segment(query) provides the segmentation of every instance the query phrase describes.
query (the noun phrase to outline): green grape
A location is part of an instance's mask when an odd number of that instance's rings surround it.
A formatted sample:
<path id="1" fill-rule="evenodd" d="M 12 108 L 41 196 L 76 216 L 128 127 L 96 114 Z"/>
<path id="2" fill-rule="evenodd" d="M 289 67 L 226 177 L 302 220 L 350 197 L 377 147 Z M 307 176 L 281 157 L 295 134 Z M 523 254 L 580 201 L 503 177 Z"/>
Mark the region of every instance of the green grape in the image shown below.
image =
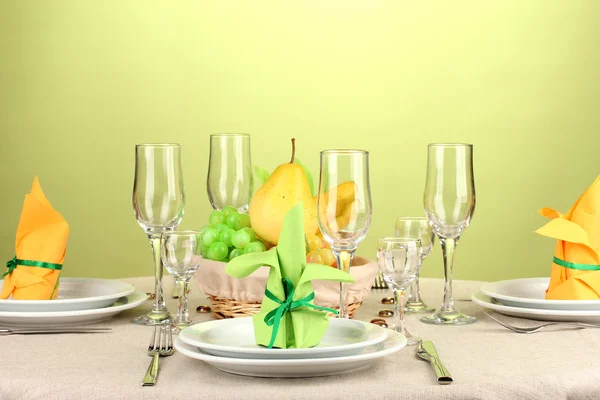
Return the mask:
<path id="1" fill-rule="evenodd" d="M 243 250 L 238 248 L 234 248 L 230 253 L 229 255 L 229 259 L 232 260 L 235 258 L 244 254 L 244 252 Z"/>
<path id="2" fill-rule="evenodd" d="M 251 241 L 244 249 L 244 254 L 246 254 L 256 252 L 264 252 L 266 249 L 265 245 L 260 241 Z"/>
<path id="3" fill-rule="evenodd" d="M 220 211 L 222 211 L 225 217 L 233 213 L 238 213 L 238 211 L 235 207 L 231 206 L 226 206 Z"/>
<path id="4" fill-rule="evenodd" d="M 249 215 L 245 214 L 240 214 L 240 228 L 237 230 L 252 226 L 251 225 Z"/>
<path id="5" fill-rule="evenodd" d="M 225 216 L 223 212 L 216 210 L 215 210 L 210 214 L 209 219 L 210 226 L 215 227 L 219 224 L 224 223 L 225 221 Z"/>
<path id="6" fill-rule="evenodd" d="M 226 229 L 230 229 L 229 226 L 224 223 L 221 223 L 216 226 L 213 228 L 220 232 Z"/>
<path id="7" fill-rule="evenodd" d="M 232 245 L 239 249 L 244 249 L 250 242 L 250 235 L 246 232 L 242 230 L 238 230 L 233 234 L 232 239 Z"/>
<path id="8" fill-rule="evenodd" d="M 202 258 L 208 259 L 206 258 L 208 258 L 208 254 L 207 253 L 208 248 L 209 247 L 203 246 L 201 250 L 201 254 Z"/>
<path id="9" fill-rule="evenodd" d="M 210 245 L 210 246 L 207 251 L 208 258 L 212 260 L 220 261 L 226 258 L 228 254 L 228 249 L 224 242 L 215 242 Z"/>
<path id="10" fill-rule="evenodd" d="M 208 227 L 209 229 L 210 225 L 207 224 L 207 225 L 202 226 L 199 231 L 201 235 Z"/>
<path id="11" fill-rule="evenodd" d="M 207 228 L 202 234 L 202 245 L 207 248 L 211 246 L 214 242 L 218 241 L 219 237 L 219 233 L 216 229 L 212 228 Z"/>
<path id="12" fill-rule="evenodd" d="M 240 223 L 240 219 L 241 215 L 242 214 L 236 213 L 232 214 L 229 214 L 226 219 L 226 224 L 231 228 L 237 231 L 238 230 L 242 228 Z"/>
<path id="13" fill-rule="evenodd" d="M 232 241 L 232 237 L 235 232 L 232 228 L 227 228 L 220 231 L 220 241 L 224 243 L 225 243 L 226 246 L 231 247 L 233 246 Z"/>
<path id="14" fill-rule="evenodd" d="M 250 240 L 252 243 L 252 241 L 256 240 L 256 235 L 253 229 L 249 227 L 242 228 L 242 230 L 246 232 L 250 235 Z"/>

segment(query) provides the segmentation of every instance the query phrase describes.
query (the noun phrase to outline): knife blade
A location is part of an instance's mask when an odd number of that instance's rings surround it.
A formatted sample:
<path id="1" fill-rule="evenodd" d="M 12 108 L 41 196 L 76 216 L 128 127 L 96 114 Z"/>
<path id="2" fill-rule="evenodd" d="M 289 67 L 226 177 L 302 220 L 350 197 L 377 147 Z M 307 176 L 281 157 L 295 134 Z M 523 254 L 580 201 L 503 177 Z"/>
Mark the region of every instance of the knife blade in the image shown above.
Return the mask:
<path id="1" fill-rule="evenodd" d="M 443 385 L 452 383 L 453 379 L 448 371 L 441 361 L 435 347 L 431 341 L 424 341 L 417 347 L 417 355 L 421 358 L 430 362 L 436 374 L 438 383 Z"/>
<path id="2" fill-rule="evenodd" d="M 113 329 L 111 328 L 80 327 L 62 327 L 60 328 L 0 328 L 0 335 L 23 334 L 46 334 L 69 333 L 99 333 L 109 331 Z"/>

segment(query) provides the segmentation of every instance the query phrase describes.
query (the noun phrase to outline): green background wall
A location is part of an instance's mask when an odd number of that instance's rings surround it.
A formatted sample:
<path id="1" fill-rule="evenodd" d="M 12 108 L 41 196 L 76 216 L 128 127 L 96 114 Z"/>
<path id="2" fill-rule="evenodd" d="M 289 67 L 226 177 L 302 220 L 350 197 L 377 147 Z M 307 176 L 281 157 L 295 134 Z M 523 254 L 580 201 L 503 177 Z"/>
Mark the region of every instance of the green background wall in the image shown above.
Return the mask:
<path id="1" fill-rule="evenodd" d="M 151 250 L 134 218 L 131 202 L 135 143 L 168 141 L 181 143 L 187 204 L 182 228 L 200 228 L 211 210 L 205 190 L 209 134 L 217 132 L 251 132 L 253 162 L 271 170 L 289 158 L 289 139 L 296 136 L 299 156 L 317 175 L 319 150 L 343 146 L 370 149 L 374 216 L 370 232 L 358 253 L 373 258 L 377 236 L 392 234 L 395 216 L 421 214 L 427 144 L 436 141 L 474 142 L 477 208 L 455 256 L 455 278 L 485 280 L 548 275 L 555 242 L 531 233 L 546 222 L 536 211 L 546 205 L 565 212 L 600 172 L 600 110 L 600 2 L 560 0 L 448 1 L 167 1 L 30 1 L 4 0 L 0 2 L 0 189 L 0 255 L 7 260 L 14 255 L 14 236 L 24 196 L 36 174 L 52 204 L 68 219 L 71 229 L 64 276 L 126 277 L 152 274 Z M 437 248 L 423 269 L 423 276 L 442 277 L 441 250 Z"/>

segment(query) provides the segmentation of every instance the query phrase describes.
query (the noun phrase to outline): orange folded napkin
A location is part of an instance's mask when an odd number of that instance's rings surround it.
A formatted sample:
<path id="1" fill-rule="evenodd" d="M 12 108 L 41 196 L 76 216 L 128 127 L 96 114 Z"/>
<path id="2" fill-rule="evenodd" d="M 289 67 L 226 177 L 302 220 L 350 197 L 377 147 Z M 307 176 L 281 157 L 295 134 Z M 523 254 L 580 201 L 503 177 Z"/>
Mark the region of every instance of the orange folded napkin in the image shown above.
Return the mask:
<path id="1" fill-rule="evenodd" d="M 549 286 L 546 291 L 545 299 L 554 300 L 593 300 L 600 299 L 600 175 L 593 184 L 586 190 L 565 215 L 548 208 L 544 208 L 539 211 L 540 215 L 553 219 L 535 232 L 558 240 L 553 262 Z"/>
<path id="2" fill-rule="evenodd" d="M 26 194 L 16 234 L 16 256 L 6 264 L 8 269 L 4 274 L 4 283 L 0 295 L 0 299 L 6 299 L 11 296 L 16 300 L 46 300 L 55 298 L 58 292 L 59 278 L 64 260 L 69 232 L 68 224 L 61 214 L 54 210 L 44 195 L 36 177 L 32 185 L 31 194 Z"/>

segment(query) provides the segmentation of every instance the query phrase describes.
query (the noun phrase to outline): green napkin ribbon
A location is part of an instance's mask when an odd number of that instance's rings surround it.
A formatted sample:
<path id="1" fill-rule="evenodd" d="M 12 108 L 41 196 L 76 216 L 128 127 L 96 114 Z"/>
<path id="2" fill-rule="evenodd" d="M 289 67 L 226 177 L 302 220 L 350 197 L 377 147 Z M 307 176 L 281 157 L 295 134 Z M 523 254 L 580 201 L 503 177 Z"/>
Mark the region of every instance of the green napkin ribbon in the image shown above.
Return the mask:
<path id="1" fill-rule="evenodd" d="M 273 326 L 271 338 L 268 348 L 271 349 L 274 343 L 275 342 L 281 319 L 286 313 L 300 307 L 309 307 L 314 309 L 332 312 L 337 315 L 338 311 L 334 309 L 315 305 L 310 303 L 314 298 L 315 295 L 313 291 L 307 296 L 301 299 L 294 301 L 294 284 L 287 278 L 282 278 L 285 296 L 285 300 L 283 301 L 279 299 L 271 292 L 267 289 L 265 291 L 265 296 L 281 305 L 280 306 L 272 310 L 265 316 L 264 321 L 268 326 Z"/>
<path id="2" fill-rule="evenodd" d="M 565 261 L 560 259 L 556 257 L 554 257 L 553 261 L 558 265 L 568 268 L 577 270 L 596 271 L 600 271 L 600 265 L 590 264 L 578 264 Z"/>
<path id="3" fill-rule="evenodd" d="M 62 264 L 59 264 L 43 262 L 38 261 L 17 259 L 16 256 L 11 260 L 6 263 L 6 265 L 8 270 L 2 275 L 3 278 L 9 274 L 19 265 L 35 267 L 39 267 L 51 269 L 56 270 L 62 270 Z"/>

